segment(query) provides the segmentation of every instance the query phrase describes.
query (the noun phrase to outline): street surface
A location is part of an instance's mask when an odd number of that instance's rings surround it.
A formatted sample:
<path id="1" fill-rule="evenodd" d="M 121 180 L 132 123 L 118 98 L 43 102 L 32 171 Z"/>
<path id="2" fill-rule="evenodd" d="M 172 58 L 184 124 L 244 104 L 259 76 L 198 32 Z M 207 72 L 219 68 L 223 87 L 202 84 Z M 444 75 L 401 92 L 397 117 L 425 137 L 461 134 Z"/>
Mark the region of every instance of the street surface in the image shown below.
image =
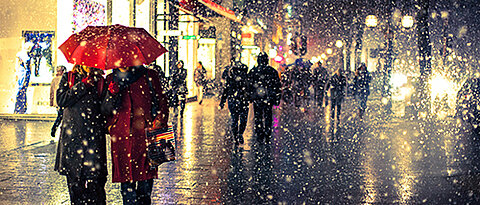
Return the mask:
<path id="1" fill-rule="evenodd" d="M 399 117 L 382 117 L 379 99 L 369 100 L 369 109 L 363 121 L 356 118 L 353 101 L 348 98 L 343 107 L 342 121 L 337 130 L 327 124 L 321 108 L 316 107 L 301 109 L 285 105 L 275 109 L 273 139 L 270 145 L 258 145 L 252 134 L 252 112 L 250 112 L 244 145 L 235 148 L 229 137 L 229 120 L 228 109 L 218 110 L 218 100 L 206 99 L 201 106 L 196 102 L 188 103 L 183 118 L 171 114 L 171 122 L 177 122 L 177 161 L 160 165 L 159 179 L 155 180 L 153 195 L 154 204 L 469 204 L 480 204 L 480 175 L 471 165 L 475 158 L 471 153 L 470 135 L 456 128 L 456 121 L 451 117 L 441 120 L 431 120 L 427 122 Z M 69 204 L 69 197 L 64 177 L 53 171 L 56 142 L 51 142 L 50 131 L 51 121 L 18 121 L 0 120 L 0 204 Z M 122 204 L 118 183 L 112 185 L 110 177 L 106 187 L 108 204 Z"/>

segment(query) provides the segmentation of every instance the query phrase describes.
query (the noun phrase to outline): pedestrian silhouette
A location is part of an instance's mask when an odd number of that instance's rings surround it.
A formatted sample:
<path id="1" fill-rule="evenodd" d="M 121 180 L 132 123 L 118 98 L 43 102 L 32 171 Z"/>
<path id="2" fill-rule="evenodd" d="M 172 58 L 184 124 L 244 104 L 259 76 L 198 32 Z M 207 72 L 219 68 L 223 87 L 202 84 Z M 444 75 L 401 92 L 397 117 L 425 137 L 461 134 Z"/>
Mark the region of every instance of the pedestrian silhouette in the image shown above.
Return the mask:
<path id="1" fill-rule="evenodd" d="M 272 110 L 274 105 L 279 106 L 281 95 L 281 82 L 277 71 L 272 67 L 268 65 L 269 58 L 266 53 L 263 52 L 258 55 L 257 61 L 258 65 L 249 72 L 249 83 L 250 81 L 249 89 L 254 108 L 254 114 L 255 126 L 254 128 L 256 137 L 258 142 L 264 142 L 269 143 L 272 131 L 272 122 L 273 114 Z"/>
<path id="2" fill-rule="evenodd" d="M 172 72 L 172 77 L 171 86 L 173 93 L 173 101 L 172 103 L 175 109 L 175 113 L 179 112 L 178 111 L 178 106 L 180 106 L 180 116 L 183 117 L 183 115 L 186 103 L 186 97 L 188 93 L 187 85 L 186 81 L 187 75 L 187 71 L 184 67 L 184 62 L 181 60 L 177 62 L 177 64 L 173 67 Z"/>
<path id="3" fill-rule="evenodd" d="M 105 82 L 98 69 L 88 67 L 79 65 L 75 65 L 72 71 L 62 75 L 56 95 L 57 104 L 63 111 L 62 123 L 60 135 L 58 143 L 54 169 L 67 178 L 67 185 L 69 190 L 70 198 L 72 204 L 106 204 L 106 193 L 104 188 L 107 178 L 106 138 L 105 119 L 101 112 L 101 103 L 106 93 Z"/>
<path id="4" fill-rule="evenodd" d="M 200 60 L 197 64 L 197 68 L 195 69 L 194 76 L 194 80 L 198 89 L 198 95 L 197 93 L 198 99 L 197 99 L 199 104 L 202 104 L 205 88 L 207 77 L 207 72 L 203 65 L 201 61 Z"/>
<path id="5" fill-rule="evenodd" d="M 318 66 L 314 68 L 312 76 L 313 85 L 315 94 L 314 95 L 315 103 L 320 106 L 325 106 L 324 102 L 325 90 L 325 86 L 329 78 L 327 68 L 323 67 L 321 61 L 319 61 L 315 64 Z"/>
<path id="6" fill-rule="evenodd" d="M 357 69 L 355 73 L 354 81 L 354 85 L 355 95 L 358 101 L 358 114 L 360 119 L 363 119 L 363 116 L 366 110 L 368 97 L 370 93 L 370 88 L 371 76 L 367 69 L 366 65 L 363 62 Z"/>
<path id="7" fill-rule="evenodd" d="M 341 69 L 337 69 L 336 71 L 327 83 L 326 87 L 327 88 L 325 89 L 330 91 L 330 101 L 331 108 L 330 112 L 331 116 L 331 121 L 332 125 L 336 125 L 334 127 L 335 130 L 341 122 L 341 107 L 345 94 L 346 83 L 346 79 L 344 75 L 343 74 Z"/>
<path id="8" fill-rule="evenodd" d="M 167 127 L 169 112 L 167 98 L 163 91 L 157 71 L 141 66 L 136 67 L 118 68 L 106 77 L 106 81 L 108 85 L 108 92 L 102 106 L 103 111 L 107 116 L 107 125 L 111 138 L 112 162 L 112 169 L 113 175 L 111 180 L 115 183 L 121 183 L 120 188 L 124 204 L 151 204 L 151 196 L 153 184 L 153 179 L 158 178 L 158 167 L 151 166 L 150 160 L 147 157 L 147 145 L 153 139 L 147 139 L 145 129 L 150 127 L 157 128 L 163 128 Z"/>
<path id="9" fill-rule="evenodd" d="M 226 77 L 226 84 L 221 97 L 220 107 L 223 109 L 225 103 L 228 99 L 228 106 L 231 116 L 231 131 L 233 136 L 234 142 L 236 145 L 245 143 L 244 142 L 243 134 L 246 127 L 249 107 L 248 106 L 249 101 L 248 84 L 248 76 L 247 74 L 248 68 L 245 64 L 237 63 L 238 64 L 229 68 L 229 73 Z"/>

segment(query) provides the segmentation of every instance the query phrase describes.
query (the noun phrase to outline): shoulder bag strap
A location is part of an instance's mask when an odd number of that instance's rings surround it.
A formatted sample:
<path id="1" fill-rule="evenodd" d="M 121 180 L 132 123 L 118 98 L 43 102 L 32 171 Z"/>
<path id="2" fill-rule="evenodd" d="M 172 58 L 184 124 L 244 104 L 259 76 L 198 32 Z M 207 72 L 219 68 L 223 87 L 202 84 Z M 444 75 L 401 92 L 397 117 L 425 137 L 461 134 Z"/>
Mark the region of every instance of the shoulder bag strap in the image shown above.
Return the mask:
<path id="1" fill-rule="evenodd" d="M 73 87 L 73 86 L 75 83 L 75 78 L 73 74 L 75 74 L 71 71 L 70 71 L 66 74 L 68 74 L 68 84 L 69 88 Z"/>

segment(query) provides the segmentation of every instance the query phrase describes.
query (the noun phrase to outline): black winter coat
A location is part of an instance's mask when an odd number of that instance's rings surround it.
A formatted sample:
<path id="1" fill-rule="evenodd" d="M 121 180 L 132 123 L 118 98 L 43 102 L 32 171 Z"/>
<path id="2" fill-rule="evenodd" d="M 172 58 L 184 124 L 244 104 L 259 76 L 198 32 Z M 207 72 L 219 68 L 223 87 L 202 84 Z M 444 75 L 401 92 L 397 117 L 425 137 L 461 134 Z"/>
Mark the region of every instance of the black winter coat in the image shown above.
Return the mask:
<path id="1" fill-rule="evenodd" d="M 370 86 L 371 78 L 372 78 L 369 72 L 368 71 L 364 71 L 359 75 L 354 77 L 354 83 L 356 94 L 357 95 L 367 95 L 367 97 L 370 93 Z"/>
<path id="2" fill-rule="evenodd" d="M 247 72 L 248 70 L 247 66 L 242 64 L 243 65 L 235 66 L 231 67 L 228 73 L 225 77 L 226 77 L 226 84 L 221 97 L 221 104 L 225 103 L 227 99 L 232 100 L 239 102 L 247 103 L 249 102 L 248 83 L 248 76 Z"/>
<path id="3" fill-rule="evenodd" d="M 343 98 L 345 95 L 345 89 L 347 85 L 346 79 L 345 76 L 341 75 L 339 75 L 335 73 L 330 79 L 325 87 L 327 91 L 330 90 L 332 99 L 343 99 Z"/>
<path id="4" fill-rule="evenodd" d="M 249 84 L 250 96 L 253 101 L 263 101 L 271 105 L 279 105 L 281 97 L 281 83 L 278 72 L 272 67 L 267 65 L 260 65 L 253 68 L 249 73 L 250 85 Z"/>
<path id="5" fill-rule="evenodd" d="M 105 177 L 107 173 L 105 119 L 101 112 L 101 103 L 107 88 L 103 80 L 99 81 L 104 84 L 100 95 L 97 88 L 100 83 L 92 87 L 88 87 L 82 82 L 83 76 L 74 72 L 75 84 L 70 88 L 68 84 L 68 72 L 62 76 L 57 93 L 57 104 L 64 109 L 60 138 L 58 143 L 57 152 L 54 169 L 62 175 L 69 175 L 70 177 L 88 179 L 88 178 Z"/>

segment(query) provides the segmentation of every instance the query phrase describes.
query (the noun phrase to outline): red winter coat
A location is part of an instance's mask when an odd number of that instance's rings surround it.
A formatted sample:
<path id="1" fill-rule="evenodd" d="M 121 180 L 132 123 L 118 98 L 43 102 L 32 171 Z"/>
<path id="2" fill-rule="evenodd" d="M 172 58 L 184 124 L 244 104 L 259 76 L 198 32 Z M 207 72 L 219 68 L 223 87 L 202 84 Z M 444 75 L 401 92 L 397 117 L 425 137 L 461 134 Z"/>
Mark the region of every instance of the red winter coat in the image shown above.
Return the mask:
<path id="1" fill-rule="evenodd" d="M 151 127 L 153 122 L 151 113 L 152 97 L 150 89 L 145 73 L 148 70 L 148 76 L 151 80 L 153 88 L 157 95 L 158 114 L 157 117 L 161 122 L 162 126 L 166 126 L 168 119 L 168 104 L 167 99 L 163 92 L 157 72 L 153 70 L 144 68 L 140 71 L 144 73 L 139 79 L 125 87 L 119 93 L 112 95 L 109 91 L 102 106 L 103 111 L 110 114 L 107 118 L 107 125 L 111 138 L 112 170 L 112 182 L 124 182 L 143 181 L 149 179 L 158 178 L 157 169 L 150 169 L 146 151 L 147 141 L 144 128 Z M 110 85 L 114 78 L 112 73 L 106 77 L 106 85 Z"/>

